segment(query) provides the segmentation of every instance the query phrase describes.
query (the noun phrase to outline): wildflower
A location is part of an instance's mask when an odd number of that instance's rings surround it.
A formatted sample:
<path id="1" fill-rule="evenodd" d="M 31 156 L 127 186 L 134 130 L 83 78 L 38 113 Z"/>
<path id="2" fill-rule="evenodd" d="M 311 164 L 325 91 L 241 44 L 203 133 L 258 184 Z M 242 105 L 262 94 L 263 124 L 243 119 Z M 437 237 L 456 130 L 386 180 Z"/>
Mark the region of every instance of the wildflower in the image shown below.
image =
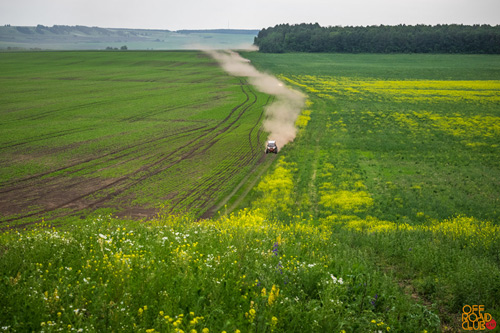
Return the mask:
<path id="1" fill-rule="evenodd" d="M 202 331 L 202 333 L 209 333 L 209 329 L 207 328 L 203 328 Z"/>
<path id="2" fill-rule="evenodd" d="M 142 316 L 143 312 L 143 309 L 141 308 L 139 308 L 138 313 L 139 316 Z"/>
<path id="3" fill-rule="evenodd" d="M 272 252 L 273 252 L 275 256 L 278 256 L 278 251 L 279 243 L 277 242 L 275 242 L 273 248 Z"/>
<path id="4" fill-rule="evenodd" d="M 248 311 L 250 312 L 245 313 L 245 316 L 248 318 L 249 322 L 253 322 L 255 318 L 256 314 L 256 310 L 252 308 Z"/>
<path id="5" fill-rule="evenodd" d="M 281 263 L 281 261 L 279 262 L 278 263 L 276 267 L 280 274 L 283 274 L 282 267 L 283 267 Z"/>
<path id="6" fill-rule="evenodd" d="M 268 300 L 268 304 L 271 305 L 273 304 L 278 297 L 279 295 L 279 288 L 278 288 L 274 285 L 273 284 Z"/>
<path id="7" fill-rule="evenodd" d="M 278 321 L 277 317 L 273 316 L 271 319 L 271 331 L 272 333 L 275 329 Z"/>
<path id="8" fill-rule="evenodd" d="M 344 283 L 342 278 L 338 278 L 338 279 L 332 274 L 331 273 L 331 277 L 332 279 L 334 284 L 338 284 L 337 283 L 342 285 Z"/>

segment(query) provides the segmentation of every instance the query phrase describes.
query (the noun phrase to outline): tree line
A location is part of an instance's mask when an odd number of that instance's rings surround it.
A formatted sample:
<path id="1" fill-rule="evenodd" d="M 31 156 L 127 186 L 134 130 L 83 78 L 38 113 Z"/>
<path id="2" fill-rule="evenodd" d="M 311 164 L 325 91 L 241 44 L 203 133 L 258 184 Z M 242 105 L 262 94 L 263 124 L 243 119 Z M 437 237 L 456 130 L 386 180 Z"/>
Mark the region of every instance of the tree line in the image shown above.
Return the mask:
<path id="1" fill-rule="evenodd" d="M 351 53 L 452 53 L 485 54 L 500 54 L 500 26 L 480 25 L 460 25 L 456 24 L 431 26 L 427 25 L 413 25 L 350 27 L 341 27 L 337 26 L 321 27 L 318 23 L 312 24 L 302 24 L 295 25 L 282 24 L 260 30 L 253 43 L 258 46 L 260 51 L 268 53 L 299 52 L 328 52 Z"/>

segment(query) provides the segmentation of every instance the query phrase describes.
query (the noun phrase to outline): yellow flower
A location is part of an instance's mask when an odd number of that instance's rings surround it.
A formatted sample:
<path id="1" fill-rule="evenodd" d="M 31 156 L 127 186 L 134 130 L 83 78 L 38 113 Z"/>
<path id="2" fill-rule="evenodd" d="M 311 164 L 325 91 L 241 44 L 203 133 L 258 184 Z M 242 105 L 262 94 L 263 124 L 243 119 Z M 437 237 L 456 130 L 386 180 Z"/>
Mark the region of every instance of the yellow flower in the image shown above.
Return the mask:
<path id="1" fill-rule="evenodd" d="M 279 288 L 274 285 L 273 284 L 268 300 L 268 304 L 271 305 L 273 304 L 278 297 L 279 295 Z"/>
<path id="2" fill-rule="evenodd" d="M 209 329 L 207 328 L 203 328 L 202 331 L 202 333 L 209 333 Z"/>

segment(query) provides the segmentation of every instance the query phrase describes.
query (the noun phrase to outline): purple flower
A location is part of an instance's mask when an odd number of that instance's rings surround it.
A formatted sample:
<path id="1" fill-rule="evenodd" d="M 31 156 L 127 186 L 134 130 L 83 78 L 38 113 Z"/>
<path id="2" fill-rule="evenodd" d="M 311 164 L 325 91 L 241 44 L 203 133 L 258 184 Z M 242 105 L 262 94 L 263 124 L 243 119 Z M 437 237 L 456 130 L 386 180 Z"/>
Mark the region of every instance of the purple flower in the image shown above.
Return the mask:
<path id="1" fill-rule="evenodd" d="M 278 249 L 279 245 L 277 241 L 275 244 L 274 242 L 273 250 L 272 250 L 275 256 L 278 256 Z"/>
<path id="2" fill-rule="evenodd" d="M 278 271 L 279 269 L 280 274 L 283 274 L 282 267 L 283 267 L 281 263 L 282 262 L 278 262 L 277 266 L 276 267 Z"/>

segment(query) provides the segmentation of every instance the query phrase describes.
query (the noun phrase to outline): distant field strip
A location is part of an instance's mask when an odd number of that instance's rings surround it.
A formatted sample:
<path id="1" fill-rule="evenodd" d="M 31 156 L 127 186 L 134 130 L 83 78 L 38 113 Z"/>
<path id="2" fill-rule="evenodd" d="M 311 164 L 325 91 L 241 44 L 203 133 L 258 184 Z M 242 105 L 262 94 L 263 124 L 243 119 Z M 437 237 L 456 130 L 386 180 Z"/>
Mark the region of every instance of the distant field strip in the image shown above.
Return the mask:
<path id="1" fill-rule="evenodd" d="M 494 80 L 389 80 L 364 79 L 362 80 L 344 77 L 315 76 L 307 75 L 300 75 L 287 78 L 287 81 L 291 82 L 303 87 L 308 91 L 312 93 L 316 93 L 327 98 L 335 98 L 335 96 L 346 98 L 354 98 L 358 100 L 367 100 L 388 99 L 398 102 L 429 102 L 434 103 L 446 101 L 453 102 L 463 102 L 496 103 L 500 102 L 500 96 L 498 92 L 500 89 L 500 81 Z"/>
<path id="2" fill-rule="evenodd" d="M 196 52 L 141 52 L 119 53 L 93 52 L 29 53 L 3 55 L 5 68 L 0 77 L 0 87 L 4 93 L 0 98 L 0 113 L 2 117 L 0 140 L 0 163 L 2 170 L 0 177 L 0 205 L 3 222 L 12 222 L 20 219 L 68 215 L 88 209 L 113 208 L 114 213 L 130 216 L 152 215 L 165 201 L 172 208 L 189 210 L 195 214 L 201 214 L 216 203 L 262 156 L 263 133 L 260 129 L 264 105 L 270 101 L 268 97 L 256 91 L 243 80 L 227 76 L 210 58 Z"/>

